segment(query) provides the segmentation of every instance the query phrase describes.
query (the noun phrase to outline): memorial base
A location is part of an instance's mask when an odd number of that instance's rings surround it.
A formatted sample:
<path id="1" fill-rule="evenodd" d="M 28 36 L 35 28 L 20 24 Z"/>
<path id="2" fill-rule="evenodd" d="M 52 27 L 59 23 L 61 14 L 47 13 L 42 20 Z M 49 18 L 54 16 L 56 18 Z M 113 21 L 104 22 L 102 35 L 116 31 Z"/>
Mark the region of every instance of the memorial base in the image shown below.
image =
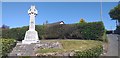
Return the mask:
<path id="1" fill-rule="evenodd" d="M 26 31 L 26 32 L 24 40 L 22 40 L 22 44 L 28 44 L 35 43 L 39 43 L 40 41 L 39 40 L 37 31 L 33 30 L 30 30 Z"/>

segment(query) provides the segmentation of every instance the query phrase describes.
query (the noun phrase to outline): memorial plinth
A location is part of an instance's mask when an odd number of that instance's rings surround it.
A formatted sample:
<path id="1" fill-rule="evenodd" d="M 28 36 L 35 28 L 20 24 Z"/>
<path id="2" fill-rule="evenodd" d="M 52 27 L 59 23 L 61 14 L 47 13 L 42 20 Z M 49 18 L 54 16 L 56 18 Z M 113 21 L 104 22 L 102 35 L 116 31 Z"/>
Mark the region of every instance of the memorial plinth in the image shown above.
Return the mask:
<path id="1" fill-rule="evenodd" d="M 28 11 L 28 15 L 29 13 L 30 19 L 29 30 L 27 31 L 26 32 L 24 39 L 23 41 L 22 39 L 22 44 L 26 44 L 37 43 L 39 42 L 38 34 L 36 30 L 35 29 L 35 18 L 38 12 L 36 8 L 34 7 L 36 6 L 31 6 L 31 7 Z"/>

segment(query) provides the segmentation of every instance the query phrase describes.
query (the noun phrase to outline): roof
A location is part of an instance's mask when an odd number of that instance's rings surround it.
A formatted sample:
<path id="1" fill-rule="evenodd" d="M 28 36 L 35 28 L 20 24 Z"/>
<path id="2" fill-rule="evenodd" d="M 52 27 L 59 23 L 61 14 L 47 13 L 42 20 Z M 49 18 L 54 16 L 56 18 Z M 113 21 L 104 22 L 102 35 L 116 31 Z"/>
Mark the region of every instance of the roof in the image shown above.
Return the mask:
<path id="1" fill-rule="evenodd" d="M 45 25 L 50 26 L 52 26 L 61 24 L 61 22 L 63 22 L 64 25 L 65 23 L 63 21 L 58 21 L 60 22 L 50 23 Z"/>

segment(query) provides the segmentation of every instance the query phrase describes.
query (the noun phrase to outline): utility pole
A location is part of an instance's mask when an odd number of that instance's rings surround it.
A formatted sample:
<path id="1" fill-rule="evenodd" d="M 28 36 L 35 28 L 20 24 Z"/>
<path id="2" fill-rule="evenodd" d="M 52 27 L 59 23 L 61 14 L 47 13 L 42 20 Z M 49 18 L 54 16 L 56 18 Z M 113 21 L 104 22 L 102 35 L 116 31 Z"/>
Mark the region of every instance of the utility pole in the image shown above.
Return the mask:
<path id="1" fill-rule="evenodd" d="M 100 0 L 100 18 L 102 22 L 102 0 Z"/>

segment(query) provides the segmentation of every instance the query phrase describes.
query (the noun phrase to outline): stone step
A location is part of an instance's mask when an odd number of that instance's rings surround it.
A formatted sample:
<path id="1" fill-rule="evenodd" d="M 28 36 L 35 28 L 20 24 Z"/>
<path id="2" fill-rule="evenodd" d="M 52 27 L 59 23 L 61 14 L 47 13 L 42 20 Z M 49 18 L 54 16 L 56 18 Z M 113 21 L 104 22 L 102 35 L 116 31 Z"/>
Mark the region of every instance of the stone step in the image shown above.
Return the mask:
<path id="1" fill-rule="evenodd" d="M 10 56 L 33 56 L 35 51 L 34 50 L 35 45 L 31 44 L 27 45 L 23 44 L 19 45 L 16 45 L 15 49 L 14 47 L 13 50 L 9 55 Z"/>

